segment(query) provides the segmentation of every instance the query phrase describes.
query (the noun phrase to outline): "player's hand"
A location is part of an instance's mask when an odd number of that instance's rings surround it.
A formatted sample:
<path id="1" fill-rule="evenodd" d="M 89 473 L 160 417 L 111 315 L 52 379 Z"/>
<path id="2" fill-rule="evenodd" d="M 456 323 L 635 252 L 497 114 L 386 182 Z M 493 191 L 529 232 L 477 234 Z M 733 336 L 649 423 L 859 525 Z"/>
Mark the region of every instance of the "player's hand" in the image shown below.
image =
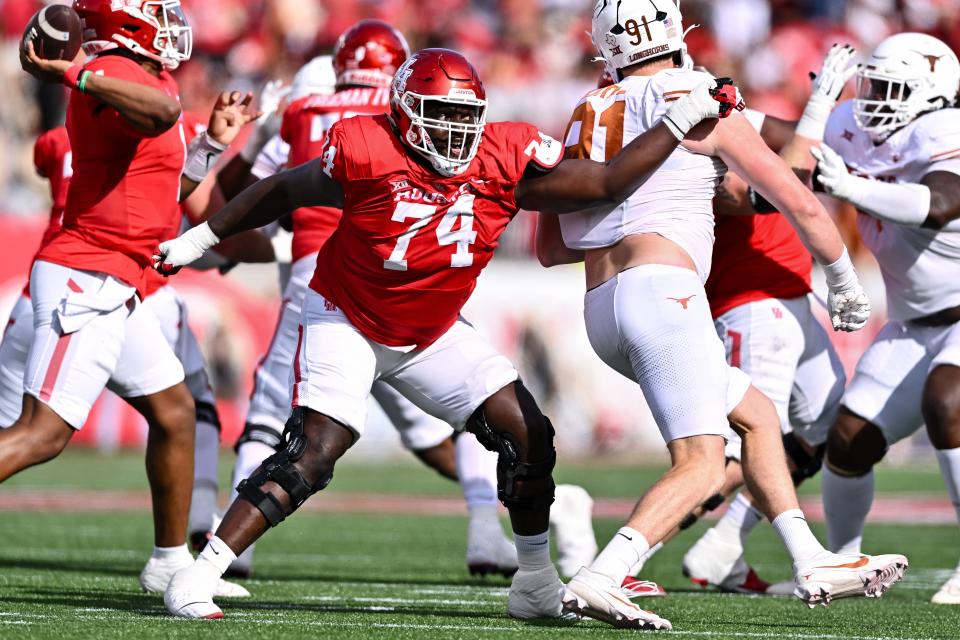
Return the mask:
<path id="1" fill-rule="evenodd" d="M 811 99 L 829 100 L 833 106 L 839 98 L 846 84 L 856 71 L 857 67 L 852 61 L 857 52 L 851 45 L 834 43 L 826 55 L 819 74 L 811 73 L 812 87 Z"/>
<path id="2" fill-rule="evenodd" d="M 239 91 L 221 93 L 211 113 L 207 130 L 208 137 L 225 146 L 230 145 L 236 138 L 244 126 L 260 117 L 261 113 L 250 110 L 249 107 L 253 99 L 253 93 L 241 94 Z"/>
<path id="3" fill-rule="evenodd" d="M 196 227 L 191 228 L 177 238 L 160 243 L 157 252 L 153 257 L 154 268 L 161 274 L 166 276 L 175 274 L 183 267 L 192 263 L 202 257 L 209 248 L 221 241 L 210 229 L 205 221 Z"/>
<path id="4" fill-rule="evenodd" d="M 868 321 L 871 311 L 871 306 L 869 300 L 860 284 L 857 282 L 851 287 L 841 290 L 830 289 L 828 295 L 828 308 L 833 329 L 837 331 L 852 332 L 863 328 Z"/>
<path id="5" fill-rule="evenodd" d="M 53 83 L 62 83 L 66 70 L 75 63 L 67 60 L 46 60 L 36 55 L 32 41 L 21 42 L 19 53 L 22 69 L 42 82 Z"/>
<path id="6" fill-rule="evenodd" d="M 841 156 L 828 146 L 823 144 L 818 147 L 812 147 L 809 152 L 817 161 L 817 166 L 819 171 L 817 179 L 827 193 L 841 200 L 849 200 L 853 192 L 856 178 L 850 175 Z"/>
<path id="7" fill-rule="evenodd" d="M 688 131 L 705 119 L 726 117 L 735 110 L 744 110 L 745 104 L 735 84 L 728 78 L 719 78 L 706 81 L 697 86 L 687 94 L 680 97 L 670 108 L 664 116 L 664 123 L 678 139 L 682 140 Z"/>
<path id="8" fill-rule="evenodd" d="M 258 99 L 260 114 L 256 121 L 255 127 L 241 153 L 242 157 L 252 164 L 263 147 L 279 132 L 282 120 L 284 101 L 290 91 L 291 87 L 280 80 L 274 80 L 267 83 L 263 88 Z"/>

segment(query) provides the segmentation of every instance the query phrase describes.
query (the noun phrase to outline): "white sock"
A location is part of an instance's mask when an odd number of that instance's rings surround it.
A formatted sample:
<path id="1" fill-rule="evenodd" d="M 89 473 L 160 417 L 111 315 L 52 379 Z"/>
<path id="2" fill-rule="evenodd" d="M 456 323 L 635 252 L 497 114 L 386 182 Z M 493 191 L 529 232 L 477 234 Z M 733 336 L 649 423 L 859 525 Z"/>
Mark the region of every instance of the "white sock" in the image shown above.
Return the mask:
<path id="1" fill-rule="evenodd" d="M 936 450 L 936 455 L 938 460 L 942 475 L 946 483 L 949 496 L 957 514 L 958 520 L 960 520 L 960 448 L 943 450 Z"/>
<path id="2" fill-rule="evenodd" d="M 651 547 L 643 555 L 639 561 L 633 566 L 629 572 L 629 575 L 636 576 L 641 572 L 645 563 L 655 555 L 659 550 L 663 548 L 664 544 L 662 541 Z"/>
<path id="3" fill-rule="evenodd" d="M 842 476 L 834 472 L 825 464 L 822 471 L 822 496 L 827 526 L 827 539 L 830 550 L 839 553 L 860 553 L 864 524 L 872 504 L 874 493 L 874 474 L 872 470 L 862 476 Z"/>
<path id="4" fill-rule="evenodd" d="M 192 557 L 188 548 L 187 544 L 171 547 L 159 547 L 155 546 L 152 553 L 152 557 L 159 560 L 164 560 L 175 557 L 180 555 L 184 555 Z"/>
<path id="5" fill-rule="evenodd" d="M 539 534 L 526 536 L 514 534 L 519 570 L 524 571 L 535 571 L 551 565 L 549 538 L 549 531 Z"/>
<path id="6" fill-rule="evenodd" d="M 794 562 L 804 561 L 827 552 L 811 531 L 801 509 L 790 509 L 776 516 L 771 524 L 782 540 L 789 554 Z"/>
<path id="7" fill-rule="evenodd" d="M 473 513 L 475 507 L 493 507 L 495 512 L 498 504 L 497 495 L 497 484 L 496 469 L 498 457 L 496 453 L 486 450 L 471 433 L 462 433 L 455 440 L 456 467 L 459 480 L 468 509 Z"/>
<path id="8" fill-rule="evenodd" d="M 762 514 L 756 510 L 743 494 L 738 492 L 735 498 L 714 527 L 717 536 L 726 543 L 733 545 L 738 545 L 742 548 L 749 535 L 762 518 Z"/>
<path id="9" fill-rule="evenodd" d="M 624 526 L 620 528 L 608 544 L 594 560 L 589 569 L 603 574 L 613 579 L 618 586 L 629 573 L 633 567 L 639 563 L 650 549 L 649 542 L 640 532 L 632 528 Z"/>
<path id="10" fill-rule="evenodd" d="M 188 521 L 188 531 L 207 531 L 212 527 L 214 514 L 217 507 L 217 499 L 218 483 L 217 479 L 219 444 L 219 431 L 216 426 L 204 421 L 197 421 L 196 426 L 194 480 L 194 485 Z"/>
<path id="11" fill-rule="evenodd" d="M 214 566 L 221 576 L 236 558 L 236 554 L 217 536 L 213 536 L 199 555 L 197 559 L 198 562 L 206 562 Z"/>
<path id="12" fill-rule="evenodd" d="M 230 497 L 230 503 L 234 502 L 237 497 L 236 486 L 243 480 L 248 479 L 253 472 L 261 465 L 264 460 L 277 452 L 274 448 L 261 442 L 255 441 L 247 441 L 240 445 L 234 465 L 232 479 L 232 487 Z"/>

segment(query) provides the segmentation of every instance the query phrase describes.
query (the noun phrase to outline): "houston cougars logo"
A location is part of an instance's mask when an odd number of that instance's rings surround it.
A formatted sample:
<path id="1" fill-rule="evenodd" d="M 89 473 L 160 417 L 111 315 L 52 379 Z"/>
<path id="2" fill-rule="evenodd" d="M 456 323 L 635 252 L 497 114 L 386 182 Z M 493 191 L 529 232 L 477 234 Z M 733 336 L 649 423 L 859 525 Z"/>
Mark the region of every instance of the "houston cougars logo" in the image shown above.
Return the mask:
<path id="1" fill-rule="evenodd" d="M 684 310 L 687 310 L 689 302 L 697 295 L 692 293 L 692 295 L 682 298 L 667 297 L 668 300 L 674 301 L 681 305 Z"/>

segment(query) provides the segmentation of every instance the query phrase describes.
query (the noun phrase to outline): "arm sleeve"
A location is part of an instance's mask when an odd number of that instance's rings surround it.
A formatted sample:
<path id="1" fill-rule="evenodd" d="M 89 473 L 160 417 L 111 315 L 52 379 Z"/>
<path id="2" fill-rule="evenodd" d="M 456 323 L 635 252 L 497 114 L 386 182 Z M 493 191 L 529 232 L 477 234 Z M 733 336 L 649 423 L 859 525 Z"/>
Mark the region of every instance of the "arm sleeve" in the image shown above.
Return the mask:
<path id="1" fill-rule="evenodd" d="M 330 128 L 327 133 L 320 158 L 322 170 L 332 179 L 345 186 L 350 180 L 362 177 L 358 175 L 357 166 L 353 160 L 353 151 L 348 142 L 348 138 L 344 133 L 344 121 L 339 121 Z"/>
<path id="2" fill-rule="evenodd" d="M 557 166 L 564 158 L 564 145 L 557 140 L 545 134 L 532 125 L 527 125 L 523 130 L 522 145 L 519 149 L 521 153 L 520 158 L 521 173 L 525 175 L 529 172 L 540 173 L 547 173 Z"/>

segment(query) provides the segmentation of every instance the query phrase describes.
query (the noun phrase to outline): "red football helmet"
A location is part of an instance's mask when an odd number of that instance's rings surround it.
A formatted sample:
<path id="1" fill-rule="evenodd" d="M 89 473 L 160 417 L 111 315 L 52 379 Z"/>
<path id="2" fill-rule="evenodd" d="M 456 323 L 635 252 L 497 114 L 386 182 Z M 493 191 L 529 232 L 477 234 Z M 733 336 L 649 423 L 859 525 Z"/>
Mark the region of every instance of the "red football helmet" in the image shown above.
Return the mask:
<path id="1" fill-rule="evenodd" d="M 397 71 L 391 89 L 391 116 L 405 144 L 428 160 L 439 173 L 446 176 L 457 175 L 466 169 L 477 153 L 485 124 L 487 103 L 483 85 L 475 68 L 461 54 L 448 49 L 434 48 L 415 52 Z"/>
<path id="2" fill-rule="evenodd" d="M 375 87 L 388 87 L 397 69 L 410 54 L 408 44 L 401 33 L 385 22 L 371 19 L 358 22 L 340 35 L 333 53 L 333 65 L 337 80 L 337 86 L 352 85 Z"/>
<path id="3" fill-rule="evenodd" d="M 88 56 L 122 46 L 137 54 L 157 62 L 170 69 L 175 69 L 181 62 L 189 59 L 192 51 L 192 31 L 182 10 L 180 0 L 74 0 L 73 5 L 83 23 L 83 50 Z"/>

